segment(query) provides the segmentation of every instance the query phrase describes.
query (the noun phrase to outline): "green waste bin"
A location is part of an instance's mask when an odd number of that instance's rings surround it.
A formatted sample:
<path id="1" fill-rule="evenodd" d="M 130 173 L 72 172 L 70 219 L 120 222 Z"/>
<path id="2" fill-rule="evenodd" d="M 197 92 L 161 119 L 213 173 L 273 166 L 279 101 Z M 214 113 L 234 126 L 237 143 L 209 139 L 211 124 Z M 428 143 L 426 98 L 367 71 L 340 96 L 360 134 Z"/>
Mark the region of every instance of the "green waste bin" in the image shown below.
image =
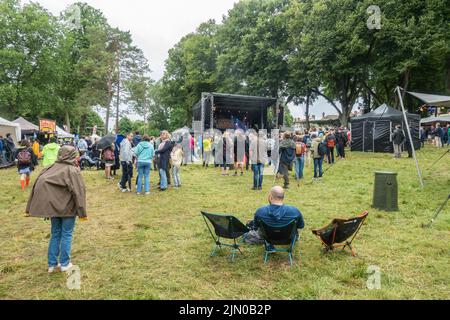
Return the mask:
<path id="1" fill-rule="evenodd" d="M 393 172 L 384 172 L 376 171 L 375 174 L 375 179 L 373 201 L 373 207 L 381 210 L 388 211 L 398 211 L 398 192 L 397 173 Z"/>

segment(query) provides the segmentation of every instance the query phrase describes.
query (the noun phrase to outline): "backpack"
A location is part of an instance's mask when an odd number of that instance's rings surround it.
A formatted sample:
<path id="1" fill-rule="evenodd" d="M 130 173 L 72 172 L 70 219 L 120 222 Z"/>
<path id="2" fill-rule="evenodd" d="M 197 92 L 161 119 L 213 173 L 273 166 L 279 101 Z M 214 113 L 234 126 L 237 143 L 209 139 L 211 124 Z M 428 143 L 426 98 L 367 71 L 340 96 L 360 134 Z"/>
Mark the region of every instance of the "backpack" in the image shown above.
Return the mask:
<path id="1" fill-rule="evenodd" d="M 104 160 L 107 161 L 114 161 L 115 159 L 114 152 L 109 148 L 104 151 Z"/>
<path id="2" fill-rule="evenodd" d="M 305 137 L 306 139 L 305 138 L 305 143 L 307 147 L 307 148 L 311 148 L 312 144 L 312 140 L 310 136 L 309 135 Z"/>
<path id="3" fill-rule="evenodd" d="M 327 140 L 327 147 L 330 148 L 334 148 L 335 146 L 335 139 L 330 137 L 330 135 Z"/>
<path id="4" fill-rule="evenodd" d="M 323 141 L 319 143 L 318 148 L 318 155 L 321 156 L 325 156 L 327 152 L 327 144 Z"/>
<path id="5" fill-rule="evenodd" d="M 305 144 L 301 142 L 297 142 L 299 143 L 296 143 L 296 154 L 297 156 L 301 156 L 305 154 L 307 150 L 307 148 Z"/>
<path id="6" fill-rule="evenodd" d="M 29 152 L 26 148 L 18 153 L 18 164 L 21 165 L 30 165 L 32 161 L 32 156 L 30 152 Z"/>

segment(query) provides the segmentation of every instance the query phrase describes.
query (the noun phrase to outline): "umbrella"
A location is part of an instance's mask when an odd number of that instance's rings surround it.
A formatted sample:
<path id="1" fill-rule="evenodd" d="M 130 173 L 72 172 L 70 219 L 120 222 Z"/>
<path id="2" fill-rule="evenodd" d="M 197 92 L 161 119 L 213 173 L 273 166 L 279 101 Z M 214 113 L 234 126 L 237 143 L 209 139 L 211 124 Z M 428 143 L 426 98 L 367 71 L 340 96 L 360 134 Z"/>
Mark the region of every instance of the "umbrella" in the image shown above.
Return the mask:
<path id="1" fill-rule="evenodd" d="M 107 135 L 100 139 L 100 140 L 98 143 L 97 148 L 100 150 L 106 149 L 106 148 L 111 146 L 115 142 L 116 138 L 114 135 Z"/>

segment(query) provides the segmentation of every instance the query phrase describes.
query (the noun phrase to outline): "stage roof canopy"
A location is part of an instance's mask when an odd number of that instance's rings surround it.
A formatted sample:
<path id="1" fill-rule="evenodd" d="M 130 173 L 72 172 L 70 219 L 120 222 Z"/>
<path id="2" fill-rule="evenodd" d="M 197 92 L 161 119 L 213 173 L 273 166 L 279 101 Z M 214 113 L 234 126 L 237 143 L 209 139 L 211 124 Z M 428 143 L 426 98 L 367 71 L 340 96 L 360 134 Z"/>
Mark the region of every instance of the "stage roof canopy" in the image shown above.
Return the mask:
<path id="1" fill-rule="evenodd" d="M 276 98 L 271 98 L 254 96 L 240 95 L 234 94 L 212 93 L 206 93 L 206 99 L 210 100 L 214 99 L 214 105 L 221 107 L 233 109 L 260 110 L 261 107 L 266 108 L 276 104 L 277 100 Z M 201 108 L 201 100 L 194 107 L 194 109 Z"/>

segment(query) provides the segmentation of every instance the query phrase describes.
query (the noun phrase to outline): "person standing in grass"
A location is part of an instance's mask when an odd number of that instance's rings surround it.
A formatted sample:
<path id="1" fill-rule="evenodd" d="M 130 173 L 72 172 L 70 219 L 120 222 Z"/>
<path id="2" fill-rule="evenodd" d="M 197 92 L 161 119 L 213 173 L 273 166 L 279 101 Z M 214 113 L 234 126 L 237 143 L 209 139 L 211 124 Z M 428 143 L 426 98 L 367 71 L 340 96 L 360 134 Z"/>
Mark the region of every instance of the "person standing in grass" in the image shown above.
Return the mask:
<path id="1" fill-rule="evenodd" d="M 330 129 L 325 137 L 325 139 L 327 146 L 327 162 L 330 164 L 334 164 L 335 160 L 334 154 L 334 150 L 336 145 L 336 137 L 333 129 Z"/>
<path id="2" fill-rule="evenodd" d="M 169 138 L 169 133 L 166 131 L 161 131 L 161 142 L 158 147 L 158 150 L 156 150 L 155 154 L 158 158 L 158 165 L 160 176 L 160 188 L 159 186 L 160 191 L 165 191 L 168 187 L 168 182 L 167 171 L 169 167 L 170 163 L 170 154 L 172 150 L 173 145 Z"/>
<path id="3" fill-rule="evenodd" d="M 0 164 L 5 164 L 7 163 L 6 158 L 5 144 L 4 143 L 3 136 L 0 135 L 0 156 L 1 160 Z"/>
<path id="4" fill-rule="evenodd" d="M 234 154 L 234 167 L 235 171 L 233 175 L 233 176 L 237 176 L 238 174 L 238 168 L 240 168 L 240 174 L 242 177 L 244 173 L 245 151 L 246 138 L 242 130 L 238 129 L 234 138 L 234 144 L 233 142 L 234 148 L 233 152 Z"/>
<path id="5" fill-rule="evenodd" d="M 280 143 L 280 159 L 279 172 L 282 173 L 284 181 L 284 188 L 288 190 L 289 184 L 289 169 L 292 168 L 292 165 L 295 159 L 296 144 L 292 139 L 290 133 L 286 132 L 283 136 L 283 140 Z"/>
<path id="6" fill-rule="evenodd" d="M 336 137 L 336 144 L 337 156 L 341 159 L 345 159 L 345 148 L 348 142 L 348 137 L 346 133 L 344 131 L 342 127 L 341 126 L 338 130 Z"/>
<path id="7" fill-rule="evenodd" d="M 401 145 L 404 143 L 405 139 L 405 135 L 402 130 L 400 125 L 396 125 L 395 128 L 394 132 L 392 134 L 391 138 L 393 143 L 394 153 L 394 158 L 401 158 Z"/>
<path id="8" fill-rule="evenodd" d="M 266 136 L 264 132 L 260 130 L 259 134 L 254 133 L 249 135 L 250 146 L 249 147 L 249 161 L 250 161 L 253 173 L 253 186 L 252 190 L 262 190 L 264 171 L 264 167 L 268 160 L 267 157 L 267 145 Z"/>
<path id="9" fill-rule="evenodd" d="M 212 146 L 212 139 L 206 134 L 203 140 L 203 157 L 204 155 L 203 167 L 208 168 L 209 164 L 211 160 Z"/>
<path id="10" fill-rule="evenodd" d="M 60 146 L 56 143 L 57 141 L 56 137 L 52 137 L 51 139 L 50 137 L 50 143 L 44 146 L 42 154 L 43 154 L 43 159 L 42 166 L 47 167 L 53 164 L 54 164 L 57 159 L 58 153 Z"/>
<path id="11" fill-rule="evenodd" d="M 105 166 L 105 176 L 107 180 L 114 180 L 114 179 L 111 175 L 111 170 L 112 168 L 115 164 L 115 160 L 114 143 L 108 147 L 103 150 L 102 149 L 101 157 L 104 162 Z"/>
<path id="12" fill-rule="evenodd" d="M 172 173 L 174 182 L 174 187 L 177 188 L 181 187 L 181 167 L 183 160 L 184 155 L 183 150 L 181 143 L 177 143 L 171 152 Z"/>
<path id="13" fill-rule="evenodd" d="M 59 266 L 61 271 L 65 272 L 70 270 L 73 266 L 71 262 L 71 246 L 76 217 L 85 220 L 87 219 L 86 206 L 86 196 L 85 185 L 79 169 L 75 165 L 77 154 L 76 149 L 71 146 L 64 146 L 59 149 L 57 161 L 49 167 L 45 168 L 38 177 L 34 185 L 27 204 L 26 213 L 33 217 L 43 218 L 51 220 L 51 235 L 48 250 L 48 272 L 53 273 Z"/>
<path id="14" fill-rule="evenodd" d="M 36 165 L 38 165 L 37 157 L 34 153 L 30 145 L 28 140 L 22 140 L 19 147 L 16 151 L 15 155 L 15 159 L 20 177 L 21 190 L 25 190 L 25 186 L 28 187 L 30 183 L 30 176 Z"/>
<path id="15" fill-rule="evenodd" d="M 296 136 L 295 140 L 296 146 L 296 156 L 295 169 L 296 179 L 298 180 L 303 179 L 303 173 L 305 162 L 305 157 L 307 152 L 307 148 L 305 143 L 303 143 L 303 137 L 301 136 Z"/>
<path id="16" fill-rule="evenodd" d="M 311 153 L 313 158 L 314 164 L 314 176 L 313 181 L 317 180 L 317 178 L 321 179 L 323 175 L 323 165 L 324 157 L 326 153 L 326 151 L 321 151 L 321 147 L 322 139 L 315 134 L 311 135 L 313 141 L 312 144 Z M 327 148 L 325 144 L 322 148 Z"/>
<path id="17" fill-rule="evenodd" d="M 32 149 L 34 153 L 37 157 L 39 159 L 41 158 L 40 145 L 38 139 L 32 139 Z"/>
<path id="18" fill-rule="evenodd" d="M 440 124 L 441 123 L 437 123 L 436 125 L 435 134 L 435 146 L 439 148 L 443 147 L 443 140 L 444 132 Z"/>
<path id="19" fill-rule="evenodd" d="M 230 133 L 227 131 L 223 134 L 222 143 L 222 164 L 221 162 L 222 171 L 221 175 L 224 176 L 228 176 L 229 174 L 229 170 L 234 157 L 233 152 L 234 148 L 233 147 L 233 141 L 230 137 Z"/>
<path id="20" fill-rule="evenodd" d="M 447 140 L 447 144 L 450 145 L 450 124 L 447 124 L 446 131 L 447 129 L 447 138 L 448 136 Z"/>
<path id="21" fill-rule="evenodd" d="M 137 168 L 138 172 L 137 183 L 137 189 L 136 191 L 138 195 L 142 193 L 142 182 L 144 182 L 144 191 L 147 196 L 150 192 L 150 173 L 152 164 L 152 160 L 155 153 L 153 145 L 150 142 L 150 138 L 148 135 L 144 135 L 142 141 L 137 146 L 134 150 L 134 152 L 137 158 Z"/>
<path id="22" fill-rule="evenodd" d="M 133 159 L 132 144 L 133 134 L 129 133 L 125 139 L 121 142 L 120 147 L 120 160 L 122 168 L 122 176 L 121 180 L 118 185 L 122 192 L 131 192 L 131 181 L 133 174 L 133 162 L 132 164 Z"/>

